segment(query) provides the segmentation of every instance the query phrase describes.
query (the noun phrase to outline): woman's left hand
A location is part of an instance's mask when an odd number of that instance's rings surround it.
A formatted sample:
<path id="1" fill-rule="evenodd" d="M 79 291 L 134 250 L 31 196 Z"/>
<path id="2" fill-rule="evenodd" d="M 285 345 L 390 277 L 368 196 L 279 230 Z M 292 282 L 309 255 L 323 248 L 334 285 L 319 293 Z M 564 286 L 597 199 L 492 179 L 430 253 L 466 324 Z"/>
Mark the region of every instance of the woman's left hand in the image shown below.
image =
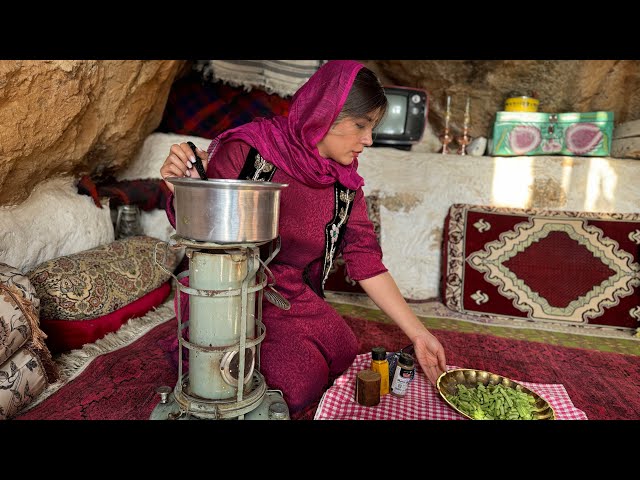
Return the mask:
<path id="1" fill-rule="evenodd" d="M 443 346 L 434 335 L 427 331 L 416 336 L 412 340 L 416 357 L 423 371 L 431 383 L 435 386 L 438 378 L 446 369 L 446 359 Z"/>
<path id="2" fill-rule="evenodd" d="M 416 358 L 429 381 L 435 386 L 438 378 L 446 369 L 446 360 L 443 346 L 435 336 L 430 333 L 407 304 L 389 272 L 388 271 L 376 276 L 360 281 L 360 285 L 381 310 L 391 317 L 412 342 Z"/>

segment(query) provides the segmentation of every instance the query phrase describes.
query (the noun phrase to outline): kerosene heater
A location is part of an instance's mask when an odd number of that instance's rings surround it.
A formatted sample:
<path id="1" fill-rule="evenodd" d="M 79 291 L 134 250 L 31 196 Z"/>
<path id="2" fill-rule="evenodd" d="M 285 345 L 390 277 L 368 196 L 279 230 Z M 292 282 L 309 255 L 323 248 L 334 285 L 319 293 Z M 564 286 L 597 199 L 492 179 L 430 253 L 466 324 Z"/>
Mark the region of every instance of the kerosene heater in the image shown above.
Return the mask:
<path id="1" fill-rule="evenodd" d="M 288 408 L 280 391 L 269 389 L 260 371 L 260 345 L 267 331 L 262 321 L 262 296 L 280 308 L 288 309 L 290 305 L 274 288 L 275 280 L 267 266 L 281 248 L 278 230 L 280 190 L 288 185 L 257 181 L 175 178 L 167 178 L 175 187 L 176 232 L 169 243 L 159 243 L 155 252 L 155 262 L 173 277 L 176 282 L 178 354 L 178 379 L 175 387 L 159 386 L 156 390 L 161 400 L 150 415 L 152 419 L 290 419 Z M 159 248 L 161 244 L 167 248 L 184 249 L 189 261 L 189 269 L 176 276 L 165 267 Z M 181 291 L 189 297 L 189 319 L 182 318 Z M 189 276 L 188 287 L 180 281 Z M 266 259 L 261 259 L 261 246 Z M 189 363 L 185 369 L 185 356 Z"/>

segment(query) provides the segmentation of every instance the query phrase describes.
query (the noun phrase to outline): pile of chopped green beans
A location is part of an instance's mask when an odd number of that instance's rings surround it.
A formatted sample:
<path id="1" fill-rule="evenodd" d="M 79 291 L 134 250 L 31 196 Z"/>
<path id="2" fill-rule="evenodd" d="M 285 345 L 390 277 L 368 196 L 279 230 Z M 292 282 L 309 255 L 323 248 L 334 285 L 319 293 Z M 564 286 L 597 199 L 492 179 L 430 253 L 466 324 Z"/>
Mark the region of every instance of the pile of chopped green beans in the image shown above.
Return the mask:
<path id="1" fill-rule="evenodd" d="M 476 388 L 469 388 L 462 384 L 457 384 L 457 394 L 445 394 L 446 398 L 458 409 L 476 420 L 533 420 L 533 414 L 536 410 L 534 397 L 519 389 L 508 388 L 499 384 L 486 386 L 479 382 Z"/>

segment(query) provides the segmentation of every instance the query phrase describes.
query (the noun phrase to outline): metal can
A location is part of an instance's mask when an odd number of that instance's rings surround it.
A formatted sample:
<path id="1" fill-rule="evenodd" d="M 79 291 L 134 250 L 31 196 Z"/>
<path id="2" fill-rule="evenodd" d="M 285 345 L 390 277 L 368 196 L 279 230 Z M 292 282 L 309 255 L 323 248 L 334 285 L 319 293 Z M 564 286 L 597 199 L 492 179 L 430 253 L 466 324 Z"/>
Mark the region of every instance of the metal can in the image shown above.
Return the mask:
<path id="1" fill-rule="evenodd" d="M 506 99 L 504 107 L 505 111 L 516 112 L 538 112 L 539 100 L 535 98 L 527 96 L 513 96 Z"/>
<path id="2" fill-rule="evenodd" d="M 407 392 L 409 384 L 413 377 L 415 367 L 413 357 L 406 353 L 401 353 L 398 358 L 393 377 L 390 388 L 390 394 L 400 397 L 404 396 Z"/>

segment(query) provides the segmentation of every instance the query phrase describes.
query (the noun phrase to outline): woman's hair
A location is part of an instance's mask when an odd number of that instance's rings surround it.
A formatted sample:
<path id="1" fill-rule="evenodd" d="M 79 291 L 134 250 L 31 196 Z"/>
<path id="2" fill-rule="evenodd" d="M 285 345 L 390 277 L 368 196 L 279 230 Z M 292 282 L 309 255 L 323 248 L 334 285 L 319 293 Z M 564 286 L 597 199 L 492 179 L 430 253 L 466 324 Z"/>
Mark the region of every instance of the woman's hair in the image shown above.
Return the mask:
<path id="1" fill-rule="evenodd" d="M 375 74 L 368 68 L 362 67 L 357 74 L 351 89 L 341 111 L 335 121 L 338 122 L 346 117 L 364 117 L 372 112 L 380 110 L 380 114 L 377 119 L 376 124 L 382 119 L 387 107 L 387 99 L 385 95 L 383 86 Z"/>

